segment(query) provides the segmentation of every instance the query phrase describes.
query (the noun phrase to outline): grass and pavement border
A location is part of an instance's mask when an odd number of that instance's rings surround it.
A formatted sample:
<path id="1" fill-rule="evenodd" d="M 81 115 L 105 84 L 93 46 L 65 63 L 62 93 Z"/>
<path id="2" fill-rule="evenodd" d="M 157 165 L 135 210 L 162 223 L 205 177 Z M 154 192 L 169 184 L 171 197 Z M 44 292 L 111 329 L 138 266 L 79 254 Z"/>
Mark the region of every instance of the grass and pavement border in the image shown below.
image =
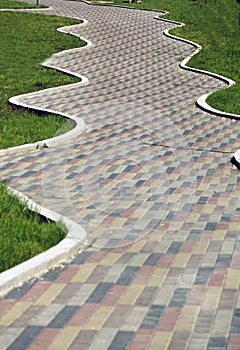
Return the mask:
<path id="1" fill-rule="evenodd" d="M 57 214 L 37 205 L 20 193 L 10 189 L 10 191 L 26 202 L 29 208 L 33 208 L 42 215 L 54 221 L 62 221 L 65 226 L 67 227 L 68 231 L 67 237 L 56 246 L 51 248 L 48 250 L 15 267 L 0 274 L 0 291 L 5 291 L 13 286 L 26 280 L 31 275 L 35 275 L 67 258 L 66 257 L 76 252 L 76 249 L 82 247 L 82 241 L 86 235 L 86 233 L 81 226 L 65 218 L 61 217 Z M 210 75 L 225 82 L 230 86 L 234 85 L 235 82 L 231 79 L 225 78 L 224 76 L 195 68 L 187 66 L 188 61 L 202 49 L 201 45 L 183 38 L 170 34 L 171 28 L 164 32 L 164 34 L 174 39 L 183 41 L 192 45 L 196 48 L 195 52 L 184 59 L 180 65 L 182 68 Z M 196 102 L 198 106 L 204 109 L 208 112 L 222 116 L 239 119 L 240 115 L 219 111 L 209 106 L 206 100 L 209 95 L 202 95 Z M 183 27 L 184 23 L 177 22 L 162 18 L 156 17 L 156 19 L 168 21 Z M 17 97 L 10 100 L 11 103 L 17 103 Z M 59 137 L 65 137 L 67 138 L 71 135 L 68 133 Z M 82 131 L 84 127 L 83 123 L 80 127 Z M 44 140 L 44 142 L 48 142 L 52 139 Z M 21 148 L 28 147 L 23 145 Z M 161 12 L 163 15 L 163 11 L 158 11 L 156 12 Z M 84 78 L 82 82 L 84 84 Z"/>

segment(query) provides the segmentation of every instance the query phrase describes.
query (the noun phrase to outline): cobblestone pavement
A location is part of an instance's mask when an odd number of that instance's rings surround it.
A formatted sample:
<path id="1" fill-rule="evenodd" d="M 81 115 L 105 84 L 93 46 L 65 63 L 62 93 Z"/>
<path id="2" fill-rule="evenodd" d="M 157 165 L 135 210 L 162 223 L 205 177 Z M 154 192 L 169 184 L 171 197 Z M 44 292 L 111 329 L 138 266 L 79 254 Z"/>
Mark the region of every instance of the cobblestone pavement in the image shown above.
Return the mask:
<path id="1" fill-rule="evenodd" d="M 10 185 L 44 206 L 66 216 L 82 225 L 87 231 L 85 249 L 71 260 L 39 277 L 31 279 L 18 288 L 14 288 L 0 300 L 0 349 L 60 349 L 163 350 L 240 349 L 240 299 L 239 176 L 229 165 L 229 156 L 239 147 L 240 135 L 239 122 L 206 113 L 195 106 L 196 99 L 201 95 L 225 86 L 221 81 L 206 75 L 180 69 L 178 64 L 195 49 L 187 44 L 164 36 L 162 31 L 175 25 L 155 18 L 157 12 L 88 5 L 83 2 L 43 1 L 52 6 L 48 13 L 86 19 L 87 24 L 71 26 L 68 31 L 92 41 L 92 46 L 61 53 L 49 59 L 50 65 L 88 77 L 88 82 L 21 97 L 20 102 L 39 109 L 48 109 L 82 118 L 88 127 L 85 132 L 56 146 L 20 154 L 1 156 L 0 177 L 8 180 Z"/>

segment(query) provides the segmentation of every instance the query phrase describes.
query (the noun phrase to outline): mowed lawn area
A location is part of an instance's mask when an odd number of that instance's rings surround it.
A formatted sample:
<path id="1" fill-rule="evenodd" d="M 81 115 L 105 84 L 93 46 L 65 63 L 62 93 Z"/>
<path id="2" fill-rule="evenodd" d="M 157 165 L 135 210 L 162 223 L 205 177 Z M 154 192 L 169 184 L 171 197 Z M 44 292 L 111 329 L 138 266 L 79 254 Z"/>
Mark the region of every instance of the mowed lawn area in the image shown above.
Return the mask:
<path id="1" fill-rule="evenodd" d="M 217 91 L 208 98 L 208 103 L 214 108 L 231 113 L 240 114 L 240 0 L 206 0 L 206 4 L 201 0 L 144 0 L 139 4 L 129 4 L 127 0 L 112 0 L 112 3 L 119 5 L 167 11 L 170 13 L 162 17 L 186 24 L 184 27 L 173 29 L 170 33 L 192 41 L 201 45 L 202 49 L 200 53 L 192 58 L 188 65 L 197 68 L 210 71 L 230 78 L 236 82 L 236 85 L 230 88 Z"/>
<path id="2" fill-rule="evenodd" d="M 69 123 L 64 117 L 37 113 L 12 106 L 7 102 L 10 97 L 20 94 L 79 81 L 78 79 L 54 70 L 42 67 L 41 63 L 54 53 L 64 50 L 85 45 L 83 41 L 75 37 L 56 32 L 57 28 L 73 24 L 79 24 L 79 21 L 52 16 L 27 13 L 7 12 L 0 12 L 0 131 L 0 149 L 49 138 L 53 136 L 67 124 L 66 130 L 73 128 L 73 123 Z M 9 194 L 5 183 L 0 183 L 0 272 L 10 268 L 55 245 L 65 237 L 66 233 L 61 224 L 45 220 L 39 215 L 27 209 L 26 203 L 21 203 L 16 197 Z M 18 8 L 29 7 L 29 5 L 10 1 L 0 0 L 0 8 Z"/>
<path id="3" fill-rule="evenodd" d="M 71 83 L 79 81 L 79 79 L 67 75 L 53 69 L 49 69 L 41 66 L 42 62 L 54 53 L 70 48 L 83 46 L 85 43 L 76 37 L 59 33 L 56 29 L 62 26 L 78 23 L 79 21 L 62 18 L 55 16 L 42 15 L 29 13 L 9 12 L 0 12 L 0 116 L 0 149 L 4 148 L 33 142 L 52 137 L 67 121 L 65 118 L 58 116 L 43 114 L 39 118 L 39 114 L 23 109 L 16 108 L 8 103 L 9 98 L 16 95 L 44 89 L 50 87 Z M 68 122 L 70 129 L 74 124 Z"/>

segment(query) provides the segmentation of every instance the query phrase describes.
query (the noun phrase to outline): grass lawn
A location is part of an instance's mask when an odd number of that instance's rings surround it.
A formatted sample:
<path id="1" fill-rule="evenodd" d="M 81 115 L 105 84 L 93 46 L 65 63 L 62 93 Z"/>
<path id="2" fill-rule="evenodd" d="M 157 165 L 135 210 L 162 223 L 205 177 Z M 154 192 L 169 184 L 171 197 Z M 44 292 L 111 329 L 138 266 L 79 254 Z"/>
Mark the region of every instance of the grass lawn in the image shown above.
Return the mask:
<path id="1" fill-rule="evenodd" d="M 129 4 L 127 0 L 111 0 L 115 4 L 143 8 L 163 10 L 170 12 L 164 18 L 175 20 L 187 24 L 183 27 L 171 31 L 172 34 L 185 38 L 198 43 L 203 47 L 200 53 L 192 58 L 188 65 L 201 69 L 210 71 L 225 76 L 234 80 L 236 85 L 228 89 L 221 90 L 214 93 L 208 98 L 208 103 L 217 109 L 231 113 L 240 114 L 240 3 L 236 0 L 206 0 L 206 5 L 203 0 L 144 0 L 139 4 Z"/>
<path id="2" fill-rule="evenodd" d="M 55 245 L 65 237 L 66 233 L 55 223 L 47 220 L 41 216 L 27 209 L 26 205 L 14 196 L 9 194 L 7 188 L 4 183 L 0 183 L 0 242 L 0 273 L 42 252 Z"/>
<path id="3" fill-rule="evenodd" d="M 80 22 L 55 16 L 40 15 L 29 13 L 5 12 L 0 12 L 0 115 L 0 148 L 4 148 L 33 142 L 52 137 L 66 123 L 66 119 L 60 116 L 46 115 L 40 117 L 35 113 L 30 113 L 26 110 L 17 108 L 9 105 L 8 100 L 12 96 L 43 89 L 49 87 L 62 85 L 79 81 L 78 79 L 55 70 L 42 67 L 41 63 L 52 54 L 68 48 L 83 46 L 84 44 L 81 40 L 75 37 L 62 34 L 55 31 L 59 27 Z M 74 124 L 68 121 L 71 129 Z"/>
<path id="4" fill-rule="evenodd" d="M 54 136 L 59 129 L 67 123 L 65 118 L 59 116 L 47 115 L 39 116 L 35 113 L 9 105 L 8 99 L 13 96 L 46 88 L 75 82 L 80 80 L 51 69 L 44 68 L 40 64 L 53 53 L 70 48 L 82 46 L 86 43 L 75 37 L 62 34 L 55 31 L 59 27 L 79 23 L 79 21 L 54 16 L 40 15 L 27 13 L 5 12 L 0 12 L 0 131 L 0 149 L 40 140 Z M 10 268 L 55 245 L 65 237 L 65 232 L 55 223 L 44 220 L 41 216 L 32 212 L 14 196 L 9 195 L 5 184 L 0 182 L 0 272 Z M 16 7 L 14 2 L 0 0 L 0 7 Z M 29 7 L 20 2 L 17 7 Z M 68 127 L 72 128 L 73 124 Z"/>
<path id="5" fill-rule="evenodd" d="M 35 8 L 45 8 L 46 6 L 41 5 L 37 6 L 36 4 L 29 4 L 22 2 L 14 1 L 4 0 L 0 0 L 0 9 L 23 9 L 28 8 L 26 9 Z"/>
<path id="6" fill-rule="evenodd" d="M 73 20 L 52 16 L 21 13 L 0 12 L 0 131 L 0 149 L 25 143 L 37 141 L 53 136 L 65 122 L 64 118 L 50 115 L 42 116 L 8 105 L 8 98 L 15 95 L 64 84 L 75 82 L 78 80 L 53 70 L 41 67 L 40 63 L 52 54 L 62 50 L 83 45 L 81 41 L 75 37 L 64 35 L 56 32 L 56 28 L 79 22 Z M 190 65 L 224 75 L 236 81 L 236 85 L 232 88 L 219 91 L 210 96 L 208 102 L 215 108 L 234 113 L 239 113 L 240 87 L 240 67 L 239 63 L 240 53 L 239 41 L 240 35 L 240 4 L 235 0 L 208 0 L 205 6 L 203 0 L 144 0 L 138 5 L 131 5 L 125 0 L 114 0 L 115 4 L 170 11 L 166 18 L 186 23 L 184 27 L 173 30 L 173 34 L 195 41 L 203 46 L 203 50 L 191 60 Z M 28 210 L 25 204 L 20 203 L 18 199 L 8 194 L 5 184 L 0 183 L 0 241 L 0 272 L 5 270 L 47 249 L 61 240 L 65 234 L 56 223 L 47 222 L 38 215 Z M 28 7 L 30 6 L 5 0 L 0 0 L 0 8 Z"/>

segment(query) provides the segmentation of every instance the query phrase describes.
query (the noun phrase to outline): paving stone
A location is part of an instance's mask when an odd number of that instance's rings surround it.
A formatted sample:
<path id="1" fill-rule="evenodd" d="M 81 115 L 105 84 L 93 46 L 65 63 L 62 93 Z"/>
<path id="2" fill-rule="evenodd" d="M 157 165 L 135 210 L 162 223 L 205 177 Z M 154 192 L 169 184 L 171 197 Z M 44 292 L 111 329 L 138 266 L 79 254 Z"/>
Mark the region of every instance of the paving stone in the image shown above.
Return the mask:
<path id="1" fill-rule="evenodd" d="M 0 302 L 0 343 L 8 349 L 97 349 L 131 350 L 188 349 L 194 350 L 239 349 L 239 315 L 240 306 L 239 287 L 240 283 L 239 198 L 239 175 L 229 165 L 229 158 L 240 141 L 240 122 L 210 114 L 196 107 L 196 100 L 202 95 L 227 86 L 224 82 L 207 75 L 180 69 L 179 62 L 194 51 L 192 45 L 166 37 L 163 31 L 177 25 L 154 18 L 158 12 L 113 7 L 97 6 L 78 1 L 64 2 L 45 0 L 49 7 L 47 13 L 88 20 L 85 25 L 74 25 L 65 30 L 92 41 L 92 46 L 58 53 L 44 62 L 55 68 L 88 77 L 88 84 L 75 84 L 21 96 L 18 102 L 39 110 L 43 109 L 84 119 L 87 126 L 86 132 L 43 150 L 36 149 L 31 151 L 1 156 L 0 176 L 12 186 L 37 202 L 73 220 L 83 226 L 87 233 L 87 243 L 82 251 L 69 262 L 50 270 L 42 276 L 11 290 Z"/>
<path id="2" fill-rule="evenodd" d="M 49 328 L 63 328 L 66 323 L 72 318 L 78 309 L 78 307 L 76 306 L 64 306 L 64 307 L 55 317 L 48 325 Z"/>
<path id="3" fill-rule="evenodd" d="M 183 307 L 185 304 L 190 291 L 189 289 L 185 288 L 180 288 L 176 289 L 172 298 L 169 305 L 171 307 Z"/>
<path id="4" fill-rule="evenodd" d="M 22 286 L 19 287 L 11 290 L 5 297 L 5 298 L 12 299 L 20 299 L 32 286 L 36 281 L 34 278 L 32 281 L 23 283 Z"/>
<path id="5" fill-rule="evenodd" d="M 213 270 L 213 268 L 209 268 L 208 267 L 204 268 L 199 268 L 199 269 L 198 273 L 196 277 L 195 284 L 207 284 L 209 280 L 211 274 Z"/>
<path id="6" fill-rule="evenodd" d="M 30 324 L 33 325 L 38 326 L 42 326 L 46 327 L 57 315 L 64 307 L 64 305 L 63 304 L 59 304 L 51 303 L 47 308 L 45 305 L 45 307 L 42 311 L 37 314 L 34 314 L 32 319 L 30 320 Z"/>
<path id="7" fill-rule="evenodd" d="M 134 278 L 135 274 L 138 272 L 139 268 L 140 267 L 129 266 L 128 265 L 122 273 L 120 277 L 117 282 L 117 284 L 122 285 L 129 285 Z"/>
<path id="8" fill-rule="evenodd" d="M 209 339 L 208 348 L 209 350 L 212 349 L 210 350 L 217 349 L 222 349 L 226 348 L 226 338 L 224 337 L 212 337 Z"/>
<path id="9" fill-rule="evenodd" d="M 240 309 L 235 309 L 233 315 L 233 317 L 231 325 L 231 333 L 239 333 L 240 323 L 239 324 L 240 314 Z"/>
<path id="10" fill-rule="evenodd" d="M 153 266 L 157 265 L 160 259 L 163 255 L 162 253 L 151 253 L 151 254 L 147 259 L 144 264 L 147 265 L 153 265 Z"/>
<path id="11" fill-rule="evenodd" d="M 24 327 L 11 327 L 7 328 L 2 332 L 0 336 L 1 346 L 3 349 L 7 349 L 21 334 L 24 330 Z"/>
<path id="12" fill-rule="evenodd" d="M 53 281 L 58 278 L 58 277 L 62 271 L 62 269 L 52 269 L 50 270 L 49 270 L 46 274 L 41 277 L 41 280 L 48 281 Z"/>
<path id="13" fill-rule="evenodd" d="M 118 331 L 112 342 L 109 347 L 109 350 L 112 349 L 116 350 L 120 350 L 127 349 L 129 345 L 129 344 L 133 338 L 135 334 L 134 332 L 120 331 Z"/>
<path id="14" fill-rule="evenodd" d="M 176 330 L 173 334 L 173 335 L 168 348 L 170 350 L 176 349 L 176 348 L 180 350 L 185 349 L 190 335 L 190 332 L 185 330 Z"/>
<path id="15" fill-rule="evenodd" d="M 141 325 L 141 328 L 148 328 L 152 329 L 157 328 L 159 322 L 164 310 L 164 306 L 155 305 L 151 305 L 151 306 L 149 309 L 149 310 L 145 316 Z"/>
<path id="16" fill-rule="evenodd" d="M 102 301 L 106 296 L 106 295 L 113 286 L 113 283 L 99 283 L 96 288 L 93 292 L 89 297 L 87 300 L 87 302 L 92 303 L 101 303 Z"/>
<path id="17" fill-rule="evenodd" d="M 158 289 L 157 287 L 145 287 L 142 292 L 140 296 L 137 299 L 135 303 L 137 305 L 146 306 L 150 306 L 153 300 Z"/>
<path id="18" fill-rule="evenodd" d="M 95 337 L 93 341 L 91 341 L 91 344 L 88 349 L 91 350 L 105 349 L 109 348 L 115 336 L 116 336 L 117 330 L 110 327 L 108 328 L 104 328 L 98 332 L 97 336 Z"/>
<path id="19" fill-rule="evenodd" d="M 43 327 L 35 326 L 27 326 L 24 330 L 19 336 L 8 348 L 9 349 L 13 350 L 15 349 L 22 350 L 27 348 L 35 337 L 39 334 L 42 328 Z"/>
<path id="20" fill-rule="evenodd" d="M 42 348 L 47 348 L 51 346 L 53 342 L 57 337 L 60 331 L 59 329 L 55 329 L 43 328 L 42 329 L 39 333 L 34 339 L 28 347 L 29 350 L 32 350 Z"/>
<path id="21" fill-rule="evenodd" d="M 94 251 L 88 250 L 83 252 L 81 253 L 83 254 L 78 255 L 74 260 L 73 259 L 71 263 L 74 264 L 78 264 L 80 265 L 85 263 L 85 261 L 87 261 L 90 256 L 94 253 Z"/>

